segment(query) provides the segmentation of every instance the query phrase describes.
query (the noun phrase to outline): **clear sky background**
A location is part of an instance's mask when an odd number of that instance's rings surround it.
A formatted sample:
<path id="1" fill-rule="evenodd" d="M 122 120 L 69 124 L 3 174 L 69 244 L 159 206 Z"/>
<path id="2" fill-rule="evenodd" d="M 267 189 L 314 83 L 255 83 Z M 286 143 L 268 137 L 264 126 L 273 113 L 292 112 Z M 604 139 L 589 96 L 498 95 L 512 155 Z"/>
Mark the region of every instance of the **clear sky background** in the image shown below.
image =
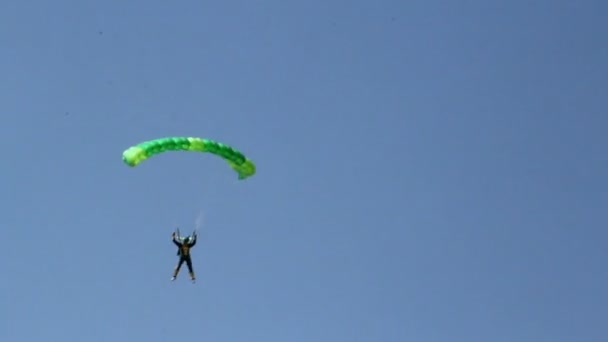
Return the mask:
<path id="1" fill-rule="evenodd" d="M 8 342 L 205 341 L 485 342 L 606 341 L 608 334 L 608 181 L 608 111 L 608 3 L 604 1 L 431 1 L 25 1 L 0 3 L 0 142 L 3 147 L 0 200 L 0 340 Z M 131 169 L 120 161 L 123 150 L 139 141 L 174 135 L 213 138 L 237 147 L 256 162 L 259 173 L 244 182 L 218 157 L 194 153 L 165 153 Z M 198 282 L 192 285 L 183 272 L 176 282 L 169 282 L 177 257 L 169 236 L 176 225 L 189 232 L 201 218 L 199 243 L 193 252 Z"/>

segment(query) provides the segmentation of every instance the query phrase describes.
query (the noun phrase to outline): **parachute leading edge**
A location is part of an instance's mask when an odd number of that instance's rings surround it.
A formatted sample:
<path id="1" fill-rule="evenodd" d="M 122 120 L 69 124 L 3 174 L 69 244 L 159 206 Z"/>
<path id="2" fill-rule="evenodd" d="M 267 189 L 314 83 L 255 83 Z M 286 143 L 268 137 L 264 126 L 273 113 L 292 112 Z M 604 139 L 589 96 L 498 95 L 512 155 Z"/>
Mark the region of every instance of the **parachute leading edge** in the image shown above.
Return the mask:
<path id="1" fill-rule="evenodd" d="M 134 167 L 154 155 L 168 151 L 187 151 L 208 152 L 222 157 L 237 174 L 239 179 L 244 179 L 255 174 L 256 168 L 254 163 L 239 151 L 227 145 L 213 140 L 194 137 L 166 137 L 143 142 L 129 148 L 123 152 L 123 162 L 129 166 Z"/>

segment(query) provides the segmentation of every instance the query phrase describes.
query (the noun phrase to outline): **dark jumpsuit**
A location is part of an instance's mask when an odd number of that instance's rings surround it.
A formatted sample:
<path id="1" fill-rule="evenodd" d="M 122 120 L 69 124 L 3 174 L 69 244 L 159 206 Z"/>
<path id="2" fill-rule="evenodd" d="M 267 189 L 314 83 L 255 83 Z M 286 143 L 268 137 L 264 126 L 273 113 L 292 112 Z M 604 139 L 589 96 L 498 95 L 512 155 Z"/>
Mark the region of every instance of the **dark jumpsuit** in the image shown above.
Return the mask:
<path id="1" fill-rule="evenodd" d="M 189 243 L 182 243 L 177 240 L 173 236 L 173 242 L 178 248 L 177 254 L 180 258 L 178 263 L 174 271 L 173 278 L 177 277 L 177 275 L 183 263 L 186 262 L 189 272 L 191 279 L 194 280 L 195 278 L 190 253 L 190 249 L 195 246 L 196 242 L 196 238 L 191 238 Z"/>

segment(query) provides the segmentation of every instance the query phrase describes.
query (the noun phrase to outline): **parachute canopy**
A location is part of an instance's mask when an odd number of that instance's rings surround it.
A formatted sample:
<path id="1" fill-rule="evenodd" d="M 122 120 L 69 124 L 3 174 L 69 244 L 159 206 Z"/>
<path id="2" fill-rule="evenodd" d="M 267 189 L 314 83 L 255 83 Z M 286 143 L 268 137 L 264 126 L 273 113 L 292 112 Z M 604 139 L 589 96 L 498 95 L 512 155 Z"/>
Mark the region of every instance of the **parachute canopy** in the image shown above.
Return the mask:
<path id="1" fill-rule="evenodd" d="M 255 174 L 256 169 L 255 164 L 240 152 L 229 146 L 213 140 L 194 137 L 166 137 L 143 142 L 124 150 L 122 159 L 124 163 L 132 167 L 136 166 L 153 155 L 169 151 L 189 151 L 208 152 L 221 157 L 226 160 L 230 167 L 237 172 L 239 179 L 244 179 Z"/>

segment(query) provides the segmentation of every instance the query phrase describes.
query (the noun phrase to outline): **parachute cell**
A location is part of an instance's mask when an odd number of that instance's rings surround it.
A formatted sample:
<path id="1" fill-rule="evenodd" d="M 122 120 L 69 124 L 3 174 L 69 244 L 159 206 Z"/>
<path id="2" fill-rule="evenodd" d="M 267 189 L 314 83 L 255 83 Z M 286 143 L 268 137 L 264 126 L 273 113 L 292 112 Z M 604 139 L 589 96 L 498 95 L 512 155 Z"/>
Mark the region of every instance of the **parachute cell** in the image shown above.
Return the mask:
<path id="1" fill-rule="evenodd" d="M 123 152 L 123 162 L 129 166 L 134 167 L 154 155 L 168 151 L 188 151 L 207 152 L 222 157 L 237 174 L 239 179 L 244 179 L 255 174 L 256 169 L 254 163 L 239 151 L 227 145 L 213 140 L 194 137 L 166 137 L 142 142 L 129 148 Z"/>

